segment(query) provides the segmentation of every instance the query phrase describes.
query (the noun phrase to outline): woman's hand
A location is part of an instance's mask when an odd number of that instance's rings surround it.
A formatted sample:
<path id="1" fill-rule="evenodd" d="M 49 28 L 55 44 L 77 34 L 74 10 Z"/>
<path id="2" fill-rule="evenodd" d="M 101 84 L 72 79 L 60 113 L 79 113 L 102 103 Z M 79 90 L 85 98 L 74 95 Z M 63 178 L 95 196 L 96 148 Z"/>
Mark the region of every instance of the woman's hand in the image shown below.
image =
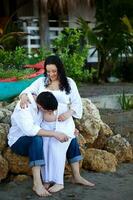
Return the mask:
<path id="1" fill-rule="evenodd" d="M 74 111 L 72 110 L 70 110 L 66 112 L 61 114 L 61 115 L 58 116 L 58 121 L 64 121 L 68 119 L 72 116 Z"/>
<path id="2" fill-rule="evenodd" d="M 29 99 L 27 95 L 28 94 L 22 94 L 20 97 L 20 107 L 23 109 L 27 107 L 28 107 L 28 103 L 30 103 Z"/>

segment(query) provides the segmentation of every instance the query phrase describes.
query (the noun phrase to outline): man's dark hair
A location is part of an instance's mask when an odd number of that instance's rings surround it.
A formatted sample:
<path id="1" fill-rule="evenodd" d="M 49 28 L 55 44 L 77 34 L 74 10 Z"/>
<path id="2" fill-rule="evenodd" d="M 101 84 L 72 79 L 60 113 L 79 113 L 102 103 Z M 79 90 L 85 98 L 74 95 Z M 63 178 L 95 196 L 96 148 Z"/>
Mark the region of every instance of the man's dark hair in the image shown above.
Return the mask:
<path id="1" fill-rule="evenodd" d="M 58 105 L 58 103 L 56 97 L 50 92 L 43 92 L 38 95 L 36 100 L 37 104 L 39 104 L 43 109 L 48 110 L 52 110 L 53 111 L 57 109 Z"/>

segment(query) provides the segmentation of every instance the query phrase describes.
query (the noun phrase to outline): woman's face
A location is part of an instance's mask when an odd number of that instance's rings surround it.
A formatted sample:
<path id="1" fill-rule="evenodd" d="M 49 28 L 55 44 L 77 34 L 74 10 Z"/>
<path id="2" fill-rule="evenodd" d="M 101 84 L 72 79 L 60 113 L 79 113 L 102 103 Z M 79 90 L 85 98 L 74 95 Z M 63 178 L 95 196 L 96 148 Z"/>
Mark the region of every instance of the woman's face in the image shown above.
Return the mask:
<path id="1" fill-rule="evenodd" d="M 58 74 L 56 65 L 52 64 L 47 64 L 49 65 L 46 65 L 47 74 L 51 81 L 59 80 L 58 79 Z"/>

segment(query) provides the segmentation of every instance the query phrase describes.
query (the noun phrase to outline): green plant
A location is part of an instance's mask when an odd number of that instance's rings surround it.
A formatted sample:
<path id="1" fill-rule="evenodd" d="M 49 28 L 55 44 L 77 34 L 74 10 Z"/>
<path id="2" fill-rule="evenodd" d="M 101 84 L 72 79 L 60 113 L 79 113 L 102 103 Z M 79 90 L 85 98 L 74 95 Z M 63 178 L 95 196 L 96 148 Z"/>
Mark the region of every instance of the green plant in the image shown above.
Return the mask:
<path id="1" fill-rule="evenodd" d="M 119 96 L 118 100 L 120 104 L 122 109 L 124 110 L 128 110 L 133 109 L 133 96 L 126 96 L 125 92 L 123 91 L 122 95 Z"/>
<path id="2" fill-rule="evenodd" d="M 104 0 L 100 1 L 95 1 L 96 5 L 96 23 L 94 28 L 90 27 L 87 22 L 81 18 L 79 18 L 78 22 L 82 30 L 90 45 L 94 46 L 95 48 L 98 52 L 98 58 L 99 62 L 98 69 L 98 79 L 102 79 L 102 80 L 106 81 L 112 70 L 116 61 L 118 61 L 123 55 L 126 56 L 133 52 L 133 45 L 132 36 L 129 32 L 126 25 L 124 24 L 122 20 L 121 20 L 123 16 L 127 14 L 130 19 L 133 19 L 132 11 L 133 7 L 133 1 L 129 0 L 128 1 L 124 0 L 120 1 L 121 0 L 113 0 L 111 1 L 107 0 Z M 110 63 L 114 64 L 111 67 Z"/>
<path id="3" fill-rule="evenodd" d="M 23 66 L 27 64 L 35 64 L 45 59 L 46 57 L 46 56 L 50 55 L 50 51 L 47 51 L 43 49 L 38 49 L 36 52 L 36 56 L 34 51 L 29 59 L 29 57 L 27 53 L 26 49 L 25 49 L 21 47 L 16 47 L 15 50 L 9 51 L 2 49 L 0 49 L 0 78 L 4 78 L 17 77 L 15 78 L 20 79 L 24 76 L 22 75 L 27 75 L 32 73 L 36 71 L 33 69 L 25 69 Z"/>
<path id="4" fill-rule="evenodd" d="M 26 63 L 29 64 L 34 64 L 39 62 L 43 60 L 45 60 L 45 58 L 52 54 L 52 52 L 46 48 L 44 47 L 42 48 L 36 49 L 32 49 L 31 54 L 27 56 L 29 57 L 26 58 Z"/>
<path id="5" fill-rule="evenodd" d="M 63 62 L 66 70 L 67 76 L 73 77 L 75 81 L 82 81 L 85 73 L 84 68 L 85 61 L 87 57 L 88 51 L 88 45 L 84 39 L 84 38 L 80 29 L 74 28 L 65 28 L 63 32 L 58 36 L 58 38 L 53 41 L 53 47 L 55 52 L 59 55 Z"/>
<path id="6" fill-rule="evenodd" d="M 26 63 L 27 54 L 25 49 L 21 47 L 16 47 L 16 49 L 12 51 L 8 51 L 0 49 L 0 62 L 3 67 L 3 69 L 10 69 L 14 68 L 19 69 L 23 67 Z"/>

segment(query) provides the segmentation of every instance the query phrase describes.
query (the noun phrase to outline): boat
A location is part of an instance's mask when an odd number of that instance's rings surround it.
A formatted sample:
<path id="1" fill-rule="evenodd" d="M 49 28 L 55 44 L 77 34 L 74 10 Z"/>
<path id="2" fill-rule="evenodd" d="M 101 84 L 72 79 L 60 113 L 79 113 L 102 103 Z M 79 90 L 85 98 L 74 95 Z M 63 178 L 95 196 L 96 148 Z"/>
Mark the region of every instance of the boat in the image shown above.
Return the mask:
<path id="1" fill-rule="evenodd" d="M 21 78 L 21 80 L 19 80 L 15 77 L 9 78 L 4 79 L 0 78 L 0 101 L 9 101 L 19 95 L 23 89 L 24 90 L 27 87 L 34 81 L 40 77 L 43 76 L 44 70 L 44 66 L 43 68 L 44 63 L 44 61 L 42 66 L 41 61 L 40 63 L 33 65 L 26 65 L 25 67 L 29 68 L 33 68 L 37 70 L 37 71 L 29 75 L 26 75 Z"/>

